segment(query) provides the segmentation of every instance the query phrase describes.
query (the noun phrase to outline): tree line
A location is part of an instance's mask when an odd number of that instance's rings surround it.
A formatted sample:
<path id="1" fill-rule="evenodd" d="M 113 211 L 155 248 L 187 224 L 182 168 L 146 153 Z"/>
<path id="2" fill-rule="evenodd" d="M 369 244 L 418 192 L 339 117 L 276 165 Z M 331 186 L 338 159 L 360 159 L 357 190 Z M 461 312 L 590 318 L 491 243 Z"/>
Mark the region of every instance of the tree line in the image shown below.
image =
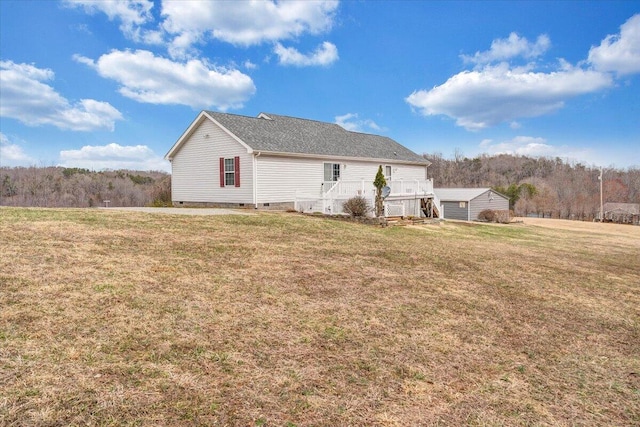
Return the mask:
<path id="1" fill-rule="evenodd" d="M 104 206 L 107 199 L 110 206 L 162 206 L 171 204 L 171 183 L 169 174 L 158 171 L 145 172 L 122 170 L 97 172 L 82 168 L 44 167 L 0 167 L 0 205 L 9 206 L 42 207 L 91 207 Z"/>
<path id="2" fill-rule="evenodd" d="M 505 154 L 492 156 L 486 155 L 468 158 L 457 152 L 453 159 L 444 159 L 441 153 L 424 154 L 424 157 L 433 163 L 428 168 L 429 177 L 433 179 L 435 188 L 472 187 L 489 187 L 509 197 L 511 209 L 520 217 L 532 214 L 544 217 L 584 220 L 592 220 L 598 216 L 600 211 L 600 169 L 580 163 L 566 161 L 559 158 L 518 156 Z M 636 167 L 625 169 L 603 168 L 603 202 L 640 203 L 640 168 Z"/>

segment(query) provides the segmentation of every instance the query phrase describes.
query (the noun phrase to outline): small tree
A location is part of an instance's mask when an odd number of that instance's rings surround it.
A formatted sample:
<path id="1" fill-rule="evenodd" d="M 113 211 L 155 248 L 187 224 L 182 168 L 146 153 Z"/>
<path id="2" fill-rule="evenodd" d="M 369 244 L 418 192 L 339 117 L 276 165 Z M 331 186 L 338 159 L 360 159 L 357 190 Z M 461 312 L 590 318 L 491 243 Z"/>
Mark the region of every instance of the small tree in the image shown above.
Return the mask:
<path id="1" fill-rule="evenodd" d="M 496 186 L 492 187 L 492 189 L 504 195 L 508 196 L 509 200 L 509 209 L 513 210 L 516 204 L 522 195 L 525 195 L 525 197 L 532 197 L 537 194 L 537 190 L 535 186 L 529 183 L 524 183 L 519 185 L 515 184 L 512 184 L 507 187 L 500 186 Z"/>
<path id="2" fill-rule="evenodd" d="M 377 217 L 384 216 L 384 210 L 382 194 L 382 189 L 387 183 L 383 173 L 382 165 L 380 165 L 376 175 L 373 183 L 376 189 L 375 206 L 375 212 Z"/>

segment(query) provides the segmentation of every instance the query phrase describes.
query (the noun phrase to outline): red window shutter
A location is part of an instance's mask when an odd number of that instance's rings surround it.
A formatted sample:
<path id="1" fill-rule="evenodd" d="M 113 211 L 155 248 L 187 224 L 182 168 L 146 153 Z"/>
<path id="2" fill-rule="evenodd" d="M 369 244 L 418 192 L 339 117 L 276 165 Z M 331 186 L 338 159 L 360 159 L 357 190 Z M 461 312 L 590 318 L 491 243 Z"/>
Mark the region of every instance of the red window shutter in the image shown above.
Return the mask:
<path id="1" fill-rule="evenodd" d="M 240 158 L 236 156 L 234 159 L 235 167 L 235 187 L 240 187 Z"/>
<path id="2" fill-rule="evenodd" d="M 220 183 L 220 187 L 224 187 L 225 185 L 225 167 L 224 158 L 220 156 L 219 160 L 220 172 L 219 170 Z"/>

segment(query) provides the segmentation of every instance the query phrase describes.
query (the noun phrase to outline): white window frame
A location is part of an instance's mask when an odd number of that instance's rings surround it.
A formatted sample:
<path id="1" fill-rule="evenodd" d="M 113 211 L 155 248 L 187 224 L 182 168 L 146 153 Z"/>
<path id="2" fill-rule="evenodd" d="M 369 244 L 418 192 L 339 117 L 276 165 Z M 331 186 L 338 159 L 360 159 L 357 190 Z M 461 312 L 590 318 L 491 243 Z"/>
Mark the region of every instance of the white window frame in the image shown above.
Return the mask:
<path id="1" fill-rule="evenodd" d="M 323 166 L 324 182 L 334 182 L 340 180 L 341 171 L 341 167 L 340 163 L 323 162 Z M 327 179 L 328 171 L 331 176 Z M 330 169 L 326 169 L 329 164 Z"/>
<path id="2" fill-rule="evenodd" d="M 235 158 L 224 158 L 224 180 L 225 186 L 235 186 Z"/>
<path id="3" fill-rule="evenodd" d="M 387 181 L 391 181 L 392 179 L 392 172 L 393 168 L 392 165 L 386 165 L 384 166 L 385 170 L 385 178 Z"/>

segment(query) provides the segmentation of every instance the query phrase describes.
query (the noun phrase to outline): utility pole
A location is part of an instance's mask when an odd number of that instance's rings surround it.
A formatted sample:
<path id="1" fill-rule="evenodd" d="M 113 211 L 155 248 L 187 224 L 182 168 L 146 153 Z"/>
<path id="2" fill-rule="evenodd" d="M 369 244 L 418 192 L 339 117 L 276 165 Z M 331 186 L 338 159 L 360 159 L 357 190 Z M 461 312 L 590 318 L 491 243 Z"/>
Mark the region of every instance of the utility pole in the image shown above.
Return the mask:
<path id="1" fill-rule="evenodd" d="M 603 198 L 603 170 L 601 166 L 600 169 L 600 173 L 599 177 L 600 183 L 600 222 L 604 222 Z"/>

